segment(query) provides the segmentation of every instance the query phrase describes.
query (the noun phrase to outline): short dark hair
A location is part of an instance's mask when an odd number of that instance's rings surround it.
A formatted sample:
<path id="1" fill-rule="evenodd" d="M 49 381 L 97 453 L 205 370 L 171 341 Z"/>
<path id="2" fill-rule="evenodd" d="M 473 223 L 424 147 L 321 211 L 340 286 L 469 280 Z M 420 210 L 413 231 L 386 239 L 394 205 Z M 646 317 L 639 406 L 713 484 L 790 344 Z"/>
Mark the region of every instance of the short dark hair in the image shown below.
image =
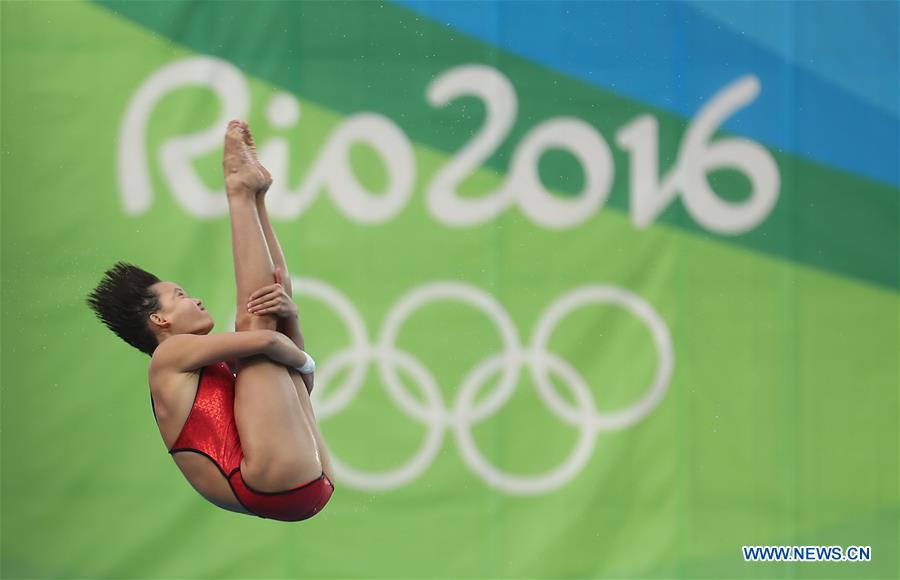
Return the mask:
<path id="1" fill-rule="evenodd" d="M 87 298 L 88 305 L 102 322 L 116 334 L 130 345 L 151 356 L 158 345 L 158 339 L 149 327 L 148 316 L 160 309 L 159 296 L 149 287 L 161 281 L 158 277 L 134 265 L 119 261 L 107 271 L 100 283 Z"/>

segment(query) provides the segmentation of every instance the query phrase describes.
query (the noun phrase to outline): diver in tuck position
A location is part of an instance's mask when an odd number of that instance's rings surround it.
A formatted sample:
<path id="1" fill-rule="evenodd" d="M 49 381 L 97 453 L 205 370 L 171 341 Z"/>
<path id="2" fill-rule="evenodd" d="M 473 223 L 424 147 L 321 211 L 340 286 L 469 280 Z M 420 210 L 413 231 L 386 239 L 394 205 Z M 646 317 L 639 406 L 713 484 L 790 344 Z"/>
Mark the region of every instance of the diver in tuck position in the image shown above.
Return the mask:
<path id="1" fill-rule="evenodd" d="M 236 332 L 209 334 L 215 323 L 198 298 L 193 298 L 176 283 L 162 280 L 134 265 L 118 262 L 109 270 L 87 301 L 102 322 L 128 343 L 151 356 L 148 373 L 152 407 L 165 445 L 189 483 L 208 501 L 226 510 L 286 521 L 302 521 L 320 512 L 333 493 L 333 474 L 329 454 L 318 427 L 310 401 L 315 365 L 312 358 L 306 354 L 285 260 L 265 210 L 265 194 L 272 182 L 271 175 L 258 161 L 247 123 L 231 120 L 225 134 L 223 164 L 230 217 L 237 292 Z"/>

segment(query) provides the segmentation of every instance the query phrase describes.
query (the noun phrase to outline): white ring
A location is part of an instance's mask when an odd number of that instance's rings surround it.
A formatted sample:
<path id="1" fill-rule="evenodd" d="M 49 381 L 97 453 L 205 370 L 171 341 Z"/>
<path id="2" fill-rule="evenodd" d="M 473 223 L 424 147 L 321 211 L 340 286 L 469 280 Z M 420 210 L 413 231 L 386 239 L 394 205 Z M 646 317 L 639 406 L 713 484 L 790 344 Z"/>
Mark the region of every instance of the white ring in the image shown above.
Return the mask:
<path id="1" fill-rule="evenodd" d="M 590 460 L 599 431 L 625 428 L 647 416 L 660 402 L 669 385 L 674 367 L 674 349 L 666 323 L 646 301 L 621 287 L 592 285 L 577 288 L 556 299 L 539 317 L 530 346 L 522 347 L 515 325 L 497 299 L 482 290 L 460 282 L 444 281 L 427 283 L 406 293 L 388 310 L 376 345 L 371 345 L 361 316 L 351 302 L 340 292 L 322 281 L 301 278 L 292 280 L 299 294 L 311 296 L 331 306 L 350 329 L 352 344 L 320 361 L 315 401 L 320 420 L 333 417 L 351 403 L 362 386 L 370 363 L 374 361 L 386 393 L 401 411 L 427 428 L 425 439 L 416 454 L 402 466 L 379 472 L 359 470 L 335 457 L 334 450 L 330 450 L 337 474 L 352 487 L 374 491 L 394 489 L 410 483 L 427 470 L 440 448 L 445 428 L 452 428 L 463 460 L 485 483 L 514 495 L 546 493 L 571 481 Z M 609 303 L 623 308 L 648 326 L 660 360 L 648 391 L 636 402 L 620 410 L 599 413 L 590 387 L 577 370 L 560 355 L 546 351 L 553 329 L 572 311 L 588 303 Z M 574 448 L 565 460 L 547 473 L 532 475 L 508 474 L 490 463 L 477 449 L 470 427 L 489 418 L 508 402 L 518 383 L 523 365 L 530 369 L 538 396 L 553 414 L 581 431 Z M 501 351 L 489 355 L 465 374 L 452 406 L 447 408 L 438 381 L 417 357 L 395 346 L 402 325 L 420 308 L 437 301 L 460 301 L 484 313 L 497 326 L 503 346 Z M 575 396 L 576 406 L 567 403 L 556 391 L 548 377 L 551 371 L 561 377 Z M 424 404 L 409 394 L 399 376 L 398 367 L 411 377 L 425 396 Z M 498 386 L 474 406 L 479 389 L 496 372 L 502 373 Z M 339 388 L 331 388 L 330 381 L 347 365 L 353 366 L 349 376 Z M 329 396 L 320 400 L 323 391 Z"/>

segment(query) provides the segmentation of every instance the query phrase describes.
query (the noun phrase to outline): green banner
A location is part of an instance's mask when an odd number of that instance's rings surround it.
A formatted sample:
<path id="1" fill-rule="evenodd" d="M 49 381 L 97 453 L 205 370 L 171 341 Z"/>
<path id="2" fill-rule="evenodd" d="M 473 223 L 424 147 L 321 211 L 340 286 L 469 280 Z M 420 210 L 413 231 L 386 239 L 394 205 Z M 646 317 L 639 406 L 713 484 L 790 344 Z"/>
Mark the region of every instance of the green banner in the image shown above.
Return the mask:
<path id="1" fill-rule="evenodd" d="M 767 102 L 768 76 L 750 69 L 710 76 L 705 97 L 686 114 L 586 80 L 393 3 L 3 2 L 2 7 L 2 311 L 2 578 L 669 578 L 776 577 L 885 578 L 899 575 L 898 184 L 824 161 L 798 148 L 775 146 L 729 123 Z M 235 294 L 228 214 L 221 176 L 221 137 L 229 118 L 248 120 L 264 163 L 276 178 L 267 203 L 289 263 L 307 347 L 319 365 L 313 405 L 335 461 L 335 494 L 321 515 L 290 524 L 222 511 L 195 493 L 168 456 L 148 402 L 147 357 L 110 334 L 85 306 L 84 299 L 113 262 L 130 261 L 202 298 L 221 332 L 233 328 Z M 741 547 L 754 546 L 871 546 L 869 562 L 746 562 Z M 799 93 L 780 107 L 797 108 L 809 97 Z"/>

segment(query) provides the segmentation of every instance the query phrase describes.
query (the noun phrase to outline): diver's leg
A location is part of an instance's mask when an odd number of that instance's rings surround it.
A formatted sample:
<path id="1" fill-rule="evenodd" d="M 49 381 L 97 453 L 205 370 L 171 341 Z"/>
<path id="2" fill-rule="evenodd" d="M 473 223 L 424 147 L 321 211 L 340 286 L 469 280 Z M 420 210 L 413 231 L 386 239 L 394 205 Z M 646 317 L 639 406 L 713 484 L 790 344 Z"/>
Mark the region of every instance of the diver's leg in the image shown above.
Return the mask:
<path id="1" fill-rule="evenodd" d="M 270 222 L 265 203 L 265 191 L 260 191 L 256 196 L 256 207 L 259 219 L 270 255 L 275 267 L 280 267 L 282 274 L 282 283 L 288 295 L 292 297 L 292 285 L 285 258 L 283 251 L 276 234 Z"/>
<path id="2" fill-rule="evenodd" d="M 256 208 L 266 241 L 267 246 L 275 267 L 280 267 L 282 274 L 282 283 L 288 295 L 292 297 L 292 286 L 283 250 L 269 219 L 265 203 L 265 190 L 258 192 L 256 199 Z M 309 392 L 306 385 L 298 372 L 291 370 L 290 375 L 302 407 L 307 416 L 317 442 L 322 466 L 326 475 L 333 481 L 334 479 L 330 455 L 316 420 L 310 400 Z M 283 332 L 283 322 L 279 319 L 278 330 Z"/>
<path id="3" fill-rule="evenodd" d="M 295 372 L 291 372 L 291 377 L 294 382 L 295 390 L 303 409 L 306 414 L 318 446 L 322 466 L 324 472 L 333 483 L 334 480 L 334 473 L 329 450 L 322 435 L 315 416 L 308 391 L 299 373 Z"/>
<path id="4" fill-rule="evenodd" d="M 254 356 L 238 360 L 234 407 L 235 419 L 244 452 L 240 468 L 247 484 L 260 491 L 280 491 L 303 484 L 318 477 L 322 470 L 316 438 L 307 415 L 298 402 L 294 385 L 287 368 L 263 356 Z M 239 331 L 258 329 L 277 329 L 274 315 L 255 316 L 246 312 L 248 297 L 255 289 L 273 282 L 274 269 L 255 206 L 256 191 L 269 185 L 270 180 L 256 164 L 255 153 L 246 125 L 232 122 L 227 129 L 223 162 L 230 217 L 238 304 L 237 327 Z"/>

